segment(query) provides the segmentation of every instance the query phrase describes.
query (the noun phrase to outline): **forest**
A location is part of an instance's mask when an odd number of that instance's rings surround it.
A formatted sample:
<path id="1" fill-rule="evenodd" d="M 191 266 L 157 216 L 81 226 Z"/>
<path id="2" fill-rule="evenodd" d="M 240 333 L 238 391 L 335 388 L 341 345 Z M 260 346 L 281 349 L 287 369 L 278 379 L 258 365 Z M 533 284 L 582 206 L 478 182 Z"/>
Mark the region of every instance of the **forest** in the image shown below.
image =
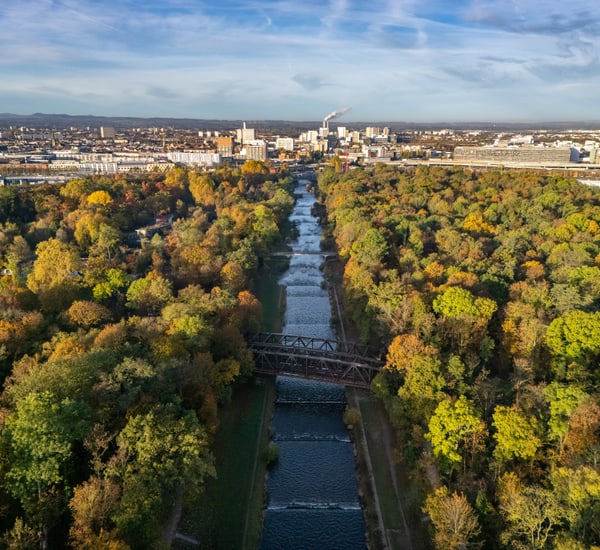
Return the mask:
<path id="1" fill-rule="evenodd" d="M 253 361 L 243 336 L 261 325 L 261 305 L 249 289 L 261 262 L 281 237 L 280 229 L 293 207 L 293 181 L 284 168 L 277 172 L 264 162 L 248 161 L 240 168 L 222 167 L 211 173 L 177 167 L 166 173 L 83 177 L 58 186 L 0 187 L 0 376 L 3 383 L 0 399 L 0 547 L 8 549 L 59 548 L 131 550 L 169 547 L 184 506 L 198 497 L 207 478 L 216 475 L 211 443 L 218 426 L 218 406 L 230 398 L 233 384 L 251 376 Z"/>
<path id="2" fill-rule="evenodd" d="M 412 170 L 380 165 L 343 172 L 335 162 L 319 176 L 318 191 L 327 212 L 328 230 L 344 263 L 343 276 L 345 311 L 357 327 L 359 339 L 377 348 L 386 365 L 373 381 L 372 390 L 383 400 L 397 432 L 399 460 L 420 488 L 410 507 L 410 525 L 428 525 L 429 546 L 442 549 L 503 548 L 580 550 L 600 547 L 600 191 L 563 176 L 523 170 L 420 167 Z"/>

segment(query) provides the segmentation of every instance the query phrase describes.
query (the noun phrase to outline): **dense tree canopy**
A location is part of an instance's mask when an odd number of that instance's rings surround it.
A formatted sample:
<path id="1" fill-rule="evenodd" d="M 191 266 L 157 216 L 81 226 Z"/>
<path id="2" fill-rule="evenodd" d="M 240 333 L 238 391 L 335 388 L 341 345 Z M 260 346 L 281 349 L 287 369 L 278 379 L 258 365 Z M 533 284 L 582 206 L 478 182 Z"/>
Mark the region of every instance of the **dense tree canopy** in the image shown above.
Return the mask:
<path id="1" fill-rule="evenodd" d="M 253 363 L 243 332 L 260 323 L 260 304 L 250 290 L 256 269 L 280 237 L 280 227 L 292 208 L 291 179 L 283 173 L 273 177 L 262 162 L 241 170 L 224 167 L 210 173 L 178 168 L 169 173 L 74 179 L 63 185 L 14 190 L 3 187 L 0 193 L 0 264 L 6 270 L 0 284 L 0 375 L 5 379 L 0 401 L 0 510 L 0 546 L 14 548 L 45 547 L 125 550 L 169 547 L 182 506 L 199 496 L 206 477 L 214 475 L 216 466 L 210 448 L 218 422 L 218 405 L 230 397 L 232 385 L 252 373 Z"/>
<path id="2" fill-rule="evenodd" d="M 530 548 L 586 548 L 600 545 L 600 534 L 591 518 L 597 507 L 600 443 L 599 333 L 600 277 L 600 192 L 561 175 L 533 171 L 428 167 L 404 168 L 378 165 L 347 171 L 326 170 L 319 176 L 319 194 L 327 210 L 328 230 L 343 261 L 344 305 L 362 340 L 387 351 L 385 366 L 373 381 L 373 390 L 384 399 L 414 480 L 426 473 L 424 509 L 434 525 L 433 540 L 439 547 Z M 581 480 L 582 489 L 578 494 L 566 476 Z M 432 466 L 443 475 L 443 487 L 438 488 Z M 476 507 L 479 521 L 473 521 L 471 506 Z M 413 522 L 419 523 L 418 509 Z"/>

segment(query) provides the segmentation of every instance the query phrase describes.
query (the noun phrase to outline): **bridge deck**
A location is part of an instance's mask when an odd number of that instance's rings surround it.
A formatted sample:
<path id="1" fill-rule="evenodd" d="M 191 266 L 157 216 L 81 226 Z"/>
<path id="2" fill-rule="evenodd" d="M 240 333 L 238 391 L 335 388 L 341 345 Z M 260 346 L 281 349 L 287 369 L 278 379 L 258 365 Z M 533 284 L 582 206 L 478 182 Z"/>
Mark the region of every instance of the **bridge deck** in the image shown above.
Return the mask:
<path id="1" fill-rule="evenodd" d="M 248 344 L 254 354 L 257 372 L 266 374 L 295 376 L 304 378 L 331 382 L 351 386 L 368 387 L 383 363 L 380 359 L 366 356 L 366 347 L 349 342 L 273 333 L 261 333 L 253 335 Z"/>

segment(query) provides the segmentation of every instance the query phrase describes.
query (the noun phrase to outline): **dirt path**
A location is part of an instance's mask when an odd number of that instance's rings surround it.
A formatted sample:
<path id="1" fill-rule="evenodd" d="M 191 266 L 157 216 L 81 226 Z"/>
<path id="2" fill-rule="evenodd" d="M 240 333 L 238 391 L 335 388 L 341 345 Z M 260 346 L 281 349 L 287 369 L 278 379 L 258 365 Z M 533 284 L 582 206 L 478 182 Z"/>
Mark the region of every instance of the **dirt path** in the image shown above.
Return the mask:
<path id="1" fill-rule="evenodd" d="M 387 550 L 413 550 L 412 536 L 402 505 L 401 492 L 402 488 L 398 479 L 394 450 L 395 435 L 383 405 L 374 395 L 367 391 L 359 391 L 347 389 L 348 404 L 361 412 L 361 420 L 357 428 L 358 436 L 357 449 L 367 470 L 369 484 L 383 546 Z M 326 278 L 329 283 L 331 302 L 337 317 L 336 331 L 342 340 L 358 341 L 358 331 L 346 316 L 344 310 L 343 265 L 339 258 L 326 262 L 325 266 Z M 367 409 L 371 418 L 367 421 L 365 413 Z"/>
<path id="2" fill-rule="evenodd" d="M 384 548 L 391 550 L 413 550 L 410 531 L 401 502 L 401 489 L 397 475 L 394 454 L 394 435 L 383 406 L 371 393 L 359 391 L 348 391 L 349 404 L 361 411 L 361 421 L 358 429 L 363 458 L 366 465 L 378 520 L 379 529 L 382 535 L 382 541 Z M 383 489 L 387 493 L 385 497 L 381 494 Z M 370 412 L 366 418 L 367 407 Z M 390 494 L 390 485 L 392 490 Z"/>

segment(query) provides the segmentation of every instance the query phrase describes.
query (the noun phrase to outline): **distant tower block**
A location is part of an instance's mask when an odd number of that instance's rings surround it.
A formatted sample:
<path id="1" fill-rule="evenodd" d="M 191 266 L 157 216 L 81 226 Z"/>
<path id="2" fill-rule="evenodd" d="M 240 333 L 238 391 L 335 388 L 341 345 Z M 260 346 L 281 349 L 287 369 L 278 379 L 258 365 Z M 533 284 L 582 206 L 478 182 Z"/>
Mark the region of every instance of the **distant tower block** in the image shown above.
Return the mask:
<path id="1" fill-rule="evenodd" d="M 241 144 L 245 144 L 256 139 L 255 134 L 255 129 L 249 128 L 246 127 L 245 121 L 243 124 L 243 128 L 236 130 L 237 141 L 241 143 Z"/>
<path id="2" fill-rule="evenodd" d="M 114 139 L 116 135 L 115 129 L 113 127 L 101 126 L 100 129 L 100 135 L 102 139 Z"/>

